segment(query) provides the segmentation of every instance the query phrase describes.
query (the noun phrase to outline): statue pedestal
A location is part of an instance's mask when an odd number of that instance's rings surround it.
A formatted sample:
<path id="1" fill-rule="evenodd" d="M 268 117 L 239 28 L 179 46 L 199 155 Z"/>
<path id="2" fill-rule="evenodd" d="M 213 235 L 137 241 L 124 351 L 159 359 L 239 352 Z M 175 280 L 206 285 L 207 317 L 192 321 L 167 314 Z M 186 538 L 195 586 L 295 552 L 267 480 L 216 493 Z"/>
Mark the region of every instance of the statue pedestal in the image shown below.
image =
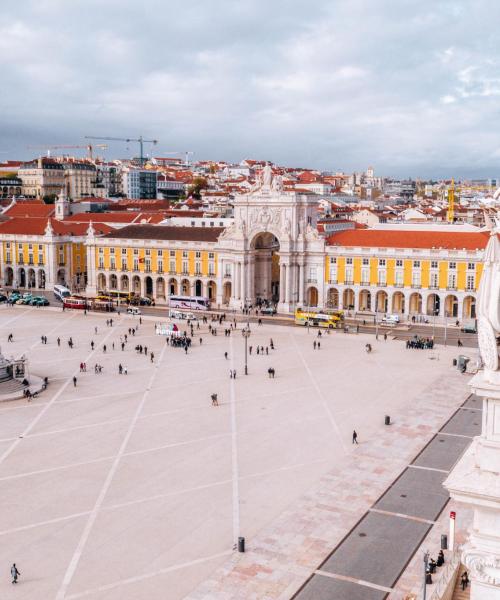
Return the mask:
<path id="1" fill-rule="evenodd" d="M 471 600 L 500 600 L 500 385 L 491 382 L 482 370 L 469 382 L 472 392 L 483 399 L 483 411 L 482 434 L 476 438 L 445 481 L 444 485 L 456 501 L 465 503 L 471 506 L 474 512 L 473 522 L 469 534 L 469 539 L 463 547 L 462 561 L 468 570 L 471 581 Z"/>

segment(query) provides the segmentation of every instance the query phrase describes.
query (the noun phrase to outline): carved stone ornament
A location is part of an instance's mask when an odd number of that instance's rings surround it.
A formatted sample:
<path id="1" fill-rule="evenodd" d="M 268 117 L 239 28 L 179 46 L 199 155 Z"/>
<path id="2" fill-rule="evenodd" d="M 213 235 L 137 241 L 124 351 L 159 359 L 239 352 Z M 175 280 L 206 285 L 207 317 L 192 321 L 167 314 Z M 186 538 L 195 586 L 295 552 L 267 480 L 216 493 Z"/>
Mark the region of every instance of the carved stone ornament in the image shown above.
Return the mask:
<path id="1" fill-rule="evenodd" d="M 472 549 L 469 551 L 465 550 L 463 557 L 465 565 L 469 570 L 473 578 L 493 586 L 497 586 L 500 585 L 500 557 L 494 555 L 481 552 L 476 549 Z"/>
<path id="2" fill-rule="evenodd" d="M 489 321 L 485 317 L 480 317 L 478 321 L 478 343 L 480 350 L 481 357 L 486 368 L 492 371 L 496 371 L 499 365 L 499 361 L 497 343 L 494 329 Z"/>

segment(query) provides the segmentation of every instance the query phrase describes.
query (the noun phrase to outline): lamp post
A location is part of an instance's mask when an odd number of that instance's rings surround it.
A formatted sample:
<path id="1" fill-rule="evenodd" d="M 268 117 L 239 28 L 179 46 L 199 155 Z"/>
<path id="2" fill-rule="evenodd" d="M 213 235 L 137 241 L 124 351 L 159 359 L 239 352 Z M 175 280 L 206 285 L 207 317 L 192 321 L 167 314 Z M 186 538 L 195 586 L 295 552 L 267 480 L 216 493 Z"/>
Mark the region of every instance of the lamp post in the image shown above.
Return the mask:
<path id="1" fill-rule="evenodd" d="M 248 355 L 247 351 L 248 341 L 249 336 L 250 338 L 251 332 L 249 327 L 247 324 L 247 327 L 242 329 L 242 334 L 245 340 L 245 375 L 248 375 L 247 357 Z"/>
<path id="2" fill-rule="evenodd" d="M 423 600 L 426 600 L 426 595 L 427 575 L 427 571 L 429 559 L 429 553 L 430 552 L 426 551 L 423 558 L 424 570 L 423 592 L 422 596 Z"/>

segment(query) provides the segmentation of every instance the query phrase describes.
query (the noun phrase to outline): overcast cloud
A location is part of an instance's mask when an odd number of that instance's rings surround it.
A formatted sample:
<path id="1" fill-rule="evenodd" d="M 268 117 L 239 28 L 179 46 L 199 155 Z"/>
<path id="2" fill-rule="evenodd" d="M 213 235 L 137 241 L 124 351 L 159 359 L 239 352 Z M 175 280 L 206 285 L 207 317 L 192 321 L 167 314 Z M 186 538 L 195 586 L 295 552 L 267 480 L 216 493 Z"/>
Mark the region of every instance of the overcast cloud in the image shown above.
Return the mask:
<path id="1" fill-rule="evenodd" d="M 127 0 L 21 0 L 3 3 L 0 30 L 0 159 L 31 157 L 27 144 L 82 144 L 85 135 L 158 137 L 157 156 L 170 151 L 195 150 L 195 159 L 211 158 L 238 161 L 246 157 L 270 159 L 281 164 L 350 171 L 374 165 L 377 173 L 419 176 L 500 176 L 500 61 L 498 29 L 500 4 L 493 0 L 244 0 L 147 0 L 143 2 Z M 136 148 L 115 142 L 106 153 L 108 157 L 131 156 Z"/>

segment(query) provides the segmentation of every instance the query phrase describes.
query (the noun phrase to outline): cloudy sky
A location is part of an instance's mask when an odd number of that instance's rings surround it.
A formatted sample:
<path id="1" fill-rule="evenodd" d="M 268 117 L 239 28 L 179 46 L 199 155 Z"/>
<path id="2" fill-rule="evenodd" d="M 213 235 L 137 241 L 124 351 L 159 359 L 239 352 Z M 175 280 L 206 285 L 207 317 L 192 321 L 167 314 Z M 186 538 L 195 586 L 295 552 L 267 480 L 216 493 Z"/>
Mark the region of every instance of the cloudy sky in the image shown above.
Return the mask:
<path id="1" fill-rule="evenodd" d="M 83 144 L 85 135 L 158 138 L 155 154 L 192 150 L 196 159 L 212 158 L 238 161 L 246 157 L 269 159 L 281 164 L 350 171 L 374 165 L 377 173 L 399 176 L 500 176 L 500 3 L 491 0 L 148 0 L 21 0 L 3 3 L 0 27 L 0 158 L 28 158 L 38 151 L 25 148 L 31 144 Z M 135 146 L 114 142 L 106 153 L 108 157 L 132 156 Z"/>

